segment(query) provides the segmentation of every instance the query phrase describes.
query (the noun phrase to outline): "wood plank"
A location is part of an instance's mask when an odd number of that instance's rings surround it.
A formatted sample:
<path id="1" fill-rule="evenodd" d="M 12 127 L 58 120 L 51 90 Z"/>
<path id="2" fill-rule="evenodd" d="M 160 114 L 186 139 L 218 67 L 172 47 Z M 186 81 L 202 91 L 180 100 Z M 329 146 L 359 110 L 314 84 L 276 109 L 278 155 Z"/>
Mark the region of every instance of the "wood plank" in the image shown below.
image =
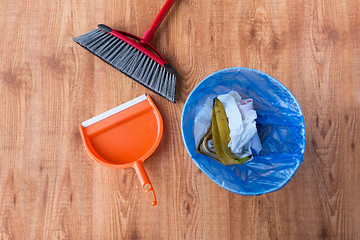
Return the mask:
<path id="1" fill-rule="evenodd" d="M 0 38 L 0 181 L 0 239 L 360 239 L 360 210 L 357 201 L 360 197 L 360 165 L 358 159 L 360 152 L 359 120 L 360 108 L 360 33 L 359 2 L 355 0 L 335 1 L 283 1 L 279 0 L 229 1 L 177 1 L 161 26 L 152 43 L 178 71 L 176 104 L 171 103 L 131 80 L 73 42 L 72 38 L 95 29 L 97 24 L 102 23 L 141 36 L 165 1 L 137 0 L 66 1 L 2 0 L 0 4 L 0 20 L 2 27 Z M 293 179 L 280 191 L 259 196 L 245 197 L 231 193 L 212 182 L 191 160 L 183 144 L 181 132 L 181 114 L 186 99 L 194 87 L 206 76 L 221 69 L 236 66 L 254 68 L 266 72 L 279 80 L 289 88 L 301 104 L 306 124 L 307 145 L 303 164 Z M 157 150 L 144 164 L 158 197 L 158 206 L 152 207 L 146 200 L 133 169 L 116 170 L 104 168 L 91 160 L 84 149 L 79 130 L 81 122 L 144 93 L 151 94 L 163 117 L 164 123 L 164 136 Z"/>

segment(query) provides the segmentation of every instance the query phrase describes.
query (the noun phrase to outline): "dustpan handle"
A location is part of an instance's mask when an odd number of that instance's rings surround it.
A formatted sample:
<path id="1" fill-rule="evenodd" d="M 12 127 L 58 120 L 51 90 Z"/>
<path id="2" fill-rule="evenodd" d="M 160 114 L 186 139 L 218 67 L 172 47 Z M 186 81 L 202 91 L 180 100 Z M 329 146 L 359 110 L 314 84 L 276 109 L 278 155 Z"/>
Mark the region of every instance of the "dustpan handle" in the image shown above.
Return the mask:
<path id="1" fill-rule="evenodd" d="M 174 4 L 175 0 L 167 0 L 166 2 L 156 17 L 149 29 L 145 31 L 140 42 L 143 45 L 147 45 L 148 42 L 149 44 L 154 37 L 155 33 L 163 20 L 172 6 Z"/>
<path id="2" fill-rule="evenodd" d="M 134 169 L 136 170 L 137 175 L 142 187 L 145 194 L 152 205 L 155 206 L 157 203 L 156 196 L 149 178 L 143 166 L 142 162 L 138 161 L 136 161 L 134 165 Z"/>

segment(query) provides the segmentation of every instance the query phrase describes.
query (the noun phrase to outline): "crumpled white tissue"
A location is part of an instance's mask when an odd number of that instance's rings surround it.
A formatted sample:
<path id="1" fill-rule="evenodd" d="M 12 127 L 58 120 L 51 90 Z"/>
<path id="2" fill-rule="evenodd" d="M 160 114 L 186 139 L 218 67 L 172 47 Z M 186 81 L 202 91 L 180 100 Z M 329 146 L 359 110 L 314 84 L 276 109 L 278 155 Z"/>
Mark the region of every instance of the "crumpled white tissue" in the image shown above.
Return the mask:
<path id="1" fill-rule="evenodd" d="M 253 103 L 252 99 L 242 99 L 240 95 L 234 91 L 232 91 L 226 94 L 217 96 L 223 105 L 229 122 L 230 136 L 231 139 L 228 146 L 230 147 L 232 153 L 239 158 L 243 158 L 252 154 L 251 147 L 258 154 L 262 148 L 260 140 L 257 132 L 255 119 L 258 117 L 253 107 Z M 211 124 L 213 103 L 213 98 L 208 98 L 195 120 L 194 125 L 194 134 L 196 147 L 198 145 L 202 138 L 206 133 Z M 208 147 L 214 151 L 211 140 Z"/>
<path id="2" fill-rule="evenodd" d="M 212 119 L 213 99 L 207 98 L 207 99 L 205 103 L 199 113 L 194 122 L 194 137 L 196 145 L 196 147 L 199 145 L 200 141 L 204 136 L 209 128 L 211 124 Z"/>

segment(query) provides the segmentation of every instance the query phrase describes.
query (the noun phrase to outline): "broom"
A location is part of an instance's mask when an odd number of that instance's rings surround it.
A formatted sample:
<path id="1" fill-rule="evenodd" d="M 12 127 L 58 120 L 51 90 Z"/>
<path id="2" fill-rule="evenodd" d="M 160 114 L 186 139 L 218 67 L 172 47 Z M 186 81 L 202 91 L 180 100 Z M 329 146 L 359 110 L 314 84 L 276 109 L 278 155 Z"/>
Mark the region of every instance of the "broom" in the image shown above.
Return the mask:
<path id="1" fill-rule="evenodd" d="M 127 32 L 115 30 L 103 24 L 99 24 L 97 29 L 78 37 L 73 40 L 86 49 L 129 77 L 172 102 L 175 102 L 175 90 L 177 73 L 175 69 L 168 64 L 167 62 L 154 47 L 150 45 L 150 41 L 154 38 L 154 34 L 170 9 L 176 0 L 167 0 L 159 13 L 150 27 L 141 38 Z"/>

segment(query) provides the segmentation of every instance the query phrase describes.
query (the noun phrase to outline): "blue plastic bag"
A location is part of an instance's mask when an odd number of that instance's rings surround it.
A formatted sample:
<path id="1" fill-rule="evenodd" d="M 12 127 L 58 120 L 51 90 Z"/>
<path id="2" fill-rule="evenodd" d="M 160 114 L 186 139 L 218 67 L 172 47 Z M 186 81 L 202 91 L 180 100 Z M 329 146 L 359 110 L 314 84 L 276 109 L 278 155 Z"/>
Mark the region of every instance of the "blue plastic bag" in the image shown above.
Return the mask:
<path id="1" fill-rule="evenodd" d="M 243 195 L 257 195 L 271 192 L 280 189 L 293 177 L 302 162 L 305 148 L 305 125 L 300 105 L 288 89 L 278 81 L 270 76 L 257 70 L 245 68 L 228 68 L 215 73 L 204 79 L 190 94 L 184 106 L 182 117 L 182 132 L 184 143 L 190 156 L 195 163 L 209 178 L 222 187 L 230 191 Z M 226 166 L 207 156 L 197 152 L 194 137 L 193 128 L 194 120 L 208 97 L 212 97 L 230 92 L 232 90 L 236 91 L 244 98 L 251 98 L 254 102 L 254 108 L 258 114 L 257 127 L 263 150 L 250 162 L 240 165 L 234 165 Z"/>

